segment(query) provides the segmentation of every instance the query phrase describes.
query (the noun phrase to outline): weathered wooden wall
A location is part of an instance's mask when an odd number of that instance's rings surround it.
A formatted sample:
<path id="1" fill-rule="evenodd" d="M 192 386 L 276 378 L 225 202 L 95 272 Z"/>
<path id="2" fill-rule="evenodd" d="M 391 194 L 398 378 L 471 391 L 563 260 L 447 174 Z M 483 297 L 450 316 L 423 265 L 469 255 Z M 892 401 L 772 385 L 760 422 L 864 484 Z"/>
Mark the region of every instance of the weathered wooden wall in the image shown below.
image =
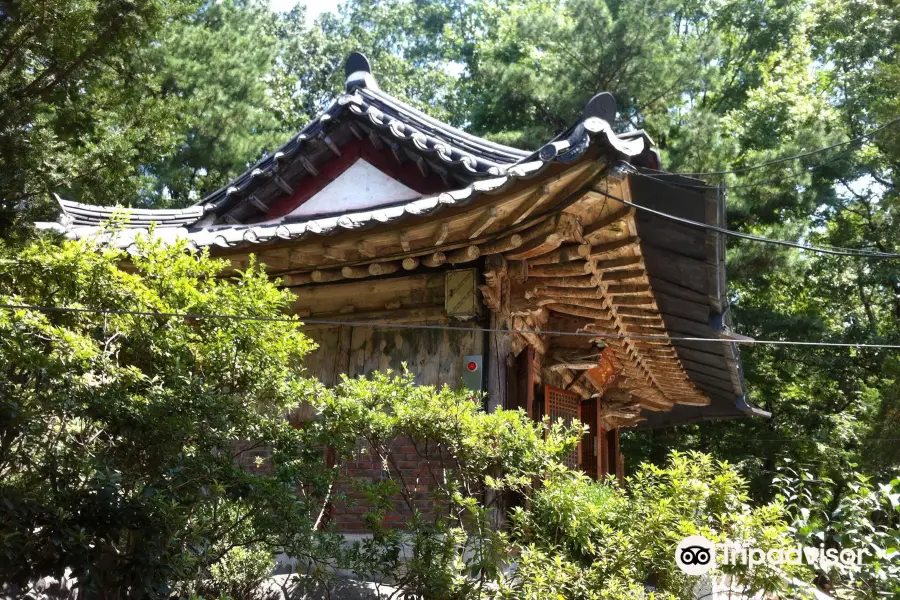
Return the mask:
<path id="1" fill-rule="evenodd" d="M 476 323 L 450 321 L 444 310 L 445 289 L 443 271 L 429 274 L 317 286 L 298 290 L 295 308 L 310 322 L 304 331 L 320 346 L 303 361 L 307 372 L 329 387 L 339 384 L 342 373 L 352 377 L 390 369 L 398 373 L 405 363 L 418 384 L 462 386 L 465 355 L 484 354 L 484 332 L 477 330 L 408 328 L 397 325 L 375 326 L 364 324 L 368 320 L 381 323 L 446 324 L 462 328 L 475 327 Z M 365 504 L 365 495 L 354 484 L 379 482 L 382 478 L 400 475 L 407 488 L 395 498 L 396 506 L 384 516 L 384 527 L 402 527 L 411 517 L 413 507 L 427 517 L 434 507 L 430 484 L 435 469 L 440 469 L 442 463 L 426 453 L 412 441 L 400 439 L 394 443 L 392 471 L 385 471 L 383 462 L 376 453 L 360 451 L 357 457 L 342 464 L 342 475 L 337 488 L 343 500 L 332 504 L 329 517 L 335 528 L 342 533 L 363 533 L 368 531 L 363 515 L 370 507 Z M 317 318 L 331 320 L 358 321 L 354 324 L 329 326 L 314 323 Z M 295 416 L 300 420 L 315 418 L 310 407 L 300 407 Z"/>
<path id="2" fill-rule="evenodd" d="M 423 385 L 441 385 L 445 383 L 455 387 L 460 385 L 464 367 L 462 357 L 467 355 L 483 353 L 483 334 L 479 331 L 469 331 L 346 326 L 312 329 L 307 334 L 321 346 L 306 358 L 305 365 L 310 374 L 329 386 L 339 383 L 341 372 L 349 376 L 366 375 L 376 370 L 383 371 L 390 369 L 398 373 L 404 362 L 415 377 L 416 383 Z"/>
<path id="3" fill-rule="evenodd" d="M 352 377 L 390 369 L 399 372 L 405 362 L 419 384 L 459 386 L 462 380 L 464 355 L 484 354 L 484 334 L 479 331 L 446 330 L 407 328 L 400 324 L 450 324 L 456 327 L 467 327 L 466 322 L 450 322 L 444 310 L 445 287 L 444 272 L 326 285 L 298 289 L 294 308 L 311 322 L 304 332 L 319 344 L 318 349 L 306 357 L 305 368 L 327 386 L 338 384 L 341 373 Z M 314 323 L 317 317 L 347 321 L 358 321 L 353 325 L 324 326 Z M 359 323 L 370 319 L 382 323 L 397 323 L 397 326 L 371 326 Z"/>

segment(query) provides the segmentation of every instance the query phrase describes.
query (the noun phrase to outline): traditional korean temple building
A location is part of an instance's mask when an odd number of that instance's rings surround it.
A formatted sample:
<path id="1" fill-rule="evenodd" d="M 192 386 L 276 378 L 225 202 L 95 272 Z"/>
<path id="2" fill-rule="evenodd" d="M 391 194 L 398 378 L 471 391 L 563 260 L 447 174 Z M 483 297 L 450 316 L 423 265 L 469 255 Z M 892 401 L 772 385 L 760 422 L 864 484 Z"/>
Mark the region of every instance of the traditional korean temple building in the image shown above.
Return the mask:
<path id="1" fill-rule="evenodd" d="M 486 391 L 487 409 L 521 407 L 534 417 L 580 417 L 592 431 L 567 462 L 593 476 L 623 472 L 617 436 L 621 427 L 657 427 L 765 413 L 749 406 L 737 346 L 733 343 L 726 291 L 724 241 L 719 233 L 643 211 L 624 202 L 707 224 L 724 226 L 724 196 L 694 180 L 663 173 L 651 140 L 643 131 L 616 134 L 611 127 L 617 110 L 611 94 L 600 94 L 588 101 L 580 120 L 534 153 L 480 139 L 433 119 L 380 90 L 366 58 L 354 52 L 346 62 L 346 90 L 323 113 L 278 150 L 194 206 L 181 210 L 131 210 L 110 243 L 126 249 L 155 222 L 155 235 L 167 240 L 183 239 L 243 269 L 252 253 L 296 296 L 293 312 L 309 321 L 305 329 L 321 346 L 307 361 L 308 370 L 329 385 L 343 373 L 354 376 L 407 363 L 419 383 L 464 385 Z M 43 224 L 76 239 L 92 235 L 117 210 L 61 200 L 61 223 Z M 684 337 L 721 338 L 721 343 L 689 341 Z M 445 326 L 417 330 L 409 325 Z"/>

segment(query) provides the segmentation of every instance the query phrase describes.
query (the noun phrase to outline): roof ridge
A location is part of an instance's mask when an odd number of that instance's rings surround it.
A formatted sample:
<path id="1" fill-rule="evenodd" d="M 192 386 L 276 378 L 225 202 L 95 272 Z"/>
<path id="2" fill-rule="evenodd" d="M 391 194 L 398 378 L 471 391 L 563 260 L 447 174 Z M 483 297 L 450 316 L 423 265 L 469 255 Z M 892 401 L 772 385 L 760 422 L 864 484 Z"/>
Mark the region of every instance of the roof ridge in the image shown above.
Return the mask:
<path id="1" fill-rule="evenodd" d="M 566 162 L 578 159 L 596 135 L 614 154 L 654 167 L 660 166 L 650 139 L 642 131 L 619 135 L 611 128 L 617 112 L 613 95 L 605 92 L 590 98 L 577 122 L 537 150 L 525 151 L 480 138 L 436 119 L 403 101 L 379 89 L 367 58 L 359 52 L 352 52 L 345 63 L 346 87 L 328 106 L 275 151 L 264 155 L 243 172 L 187 209 L 186 213 L 171 214 L 168 209 L 138 209 L 132 221 L 144 223 L 153 217 L 168 223 L 177 218 L 183 223 L 193 217 L 192 225 L 206 226 L 223 220 L 233 224 L 267 215 L 272 203 L 281 195 L 290 193 L 299 180 L 301 186 L 311 177 L 317 177 L 324 166 L 341 155 L 348 139 L 370 139 L 377 148 L 389 148 L 400 163 L 412 158 L 424 176 L 428 172 L 443 179 L 445 189 L 503 175 L 514 166 L 536 160 Z M 61 204 L 64 213 L 77 213 L 83 217 L 75 220 L 86 224 L 95 220 L 88 205 Z M 97 208 L 93 214 L 108 214 L 107 210 Z"/>

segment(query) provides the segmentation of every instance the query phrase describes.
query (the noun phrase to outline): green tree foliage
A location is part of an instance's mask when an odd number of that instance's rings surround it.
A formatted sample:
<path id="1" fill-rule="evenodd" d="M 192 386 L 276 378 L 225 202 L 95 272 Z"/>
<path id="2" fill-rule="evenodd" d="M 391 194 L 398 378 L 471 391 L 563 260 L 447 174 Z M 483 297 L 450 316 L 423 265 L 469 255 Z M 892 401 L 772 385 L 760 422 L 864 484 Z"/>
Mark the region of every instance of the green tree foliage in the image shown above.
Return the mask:
<path id="1" fill-rule="evenodd" d="M 447 67 L 450 62 L 459 62 L 466 48 L 472 45 L 473 36 L 458 34 L 482 25 L 485 5 L 463 1 L 441 2 L 426 0 L 411 2 L 400 0 L 353 0 L 343 4 L 339 15 L 323 14 L 312 26 L 305 23 L 303 11 L 297 10 L 281 18 L 277 31 L 281 49 L 271 85 L 277 101 L 277 109 L 284 120 L 296 127 L 301 126 L 320 111 L 344 89 L 344 61 L 351 51 L 361 51 L 373 62 L 378 83 L 384 90 L 440 119 L 461 125 L 466 119 L 457 78 Z"/>
<path id="2" fill-rule="evenodd" d="M 88 241 L 58 243 L 40 238 L 21 248 L 0 247 L 0 303 L 68 307 L 72 312 L 8 309 L 0 311 L 0 496 L 4 517 L 0 529 L 0 582 L 22 586 L 39 577 L 70 572 L 86 597 L 166 597 L 169 593 L 248 596 L 282 551 L 296 559 L 302 570 L 301 586 L 320 585 L 334 566 L 376 581 L 388 579 L 405 590 L 433 597 L 469 597 L 497 578 L 511 548 L 506 533 L 495 526 L 503 493 L 524 492 L 573 449 L 584 430 L 534 423 L 520 412 L 483 413 L 480 400 L 467 392 L 414 386 L 412 374 L 346 379 L 332 391 L 304 378 L 300 359 L 314 347 L 292 320 L 271 321 L 288 307 L 292 293 L 278 290 L 255 264 L 232 280 L 220 277 L 225 263 L 177 245 L 140 241 L 127 272 L 118 268 L 125 255 Z M 327 526 L 327 507 L 334 502 L 352 503 L 339 466 L 357 455 L 361 439 L 385 466 L 389 479 L 361 486 L 372 538 L 344 547 Z M 424 511 L 392 452 L 398 438 L 412 441 L 429 460 L 433 511 Z M 297 428 L 285 417 L 300 401 L 310 402 L 318 418 Z M 408 526 L 395 529 L 384 514 L 399 502 L 411 508 Z M 260 316 L 257 320 L 170 316 L 174 314 Z M 244 465 L 239 458 L 259 449 L 266 452 L 256 465 Z"/>
<path id="3" fill-rule="evenodd" d="M 161 82 L 160 95 L 178 115 L 176 127 L 179 143 L 172 154 L 151 160 L 146 167 L 154 188 L 148 191 L 158 203 L 191 204 L 223 185 L 266 152 L 273 152 L 293 133 L 278 117 L 269 81 L 280 53 L 280 41 L 275 34 L 277 17 L 266 8 L 265 3 L 254 0 L 229 0 L 225 2 L 210 2 L 195 14 L 166 28 L 156 43 L 145 49 L 146 60 L 152 64 Z"/>
<path id="4" fill-rule="evenodd" d="M 85 201 L 109 204 L 121 199 L 132 200 L 146 183 L 139 166 L 167 153 L 176 140 L 172 126 L 175 116 L 160 96 L 160 80 L 133 49 L 149 44 L 166 24 L 195 10 L 196 2 L 152 0 L 36 1 L 22 0 L 0 2 L 0 172 L 0 235 L 7 234 L 17 208 L 49 202 L 51 192 L 71 194 Z"/>
<path id="5" fill-rule="evenodd" d="M 693 598 L 697 578 L 682 573 L 674 564 L 673 551 L 681 540 L 690 535 L 702 535 L 713 542 L 739 542 L 764 550 L 789 548 L 791 539 L 780 503 L 750 508 L 746 482 L 731 465 L 717 462 L 707 455 L 673 453 L 663 468 L 647 464 L 640 466 L 622 489 L 610 481 L 604 484 L 561 470 L 549 477 L 535 493 L 530 509 L 517 509 L 513 516 L 517 542 L 522 544 L 521 557 L 510 583 L 509 598 L 645 598 L 644 584 L 652 582 L 658 598 Z M 785 571 L 769 566 L 749 567 L 739 564 L 720 568 L 740 581 L 739 589 L 747 592 L 784 590 L 787 577 L 805 573 L 803 567 L 788 567 Z"/>
<path id="6" fill-rule="evenodd" d="M 838 483 L 829 478 L 818 478 L 809 471 L 791 466 L 782 467 L 774 481 L 791 517 L 791 529 L 802 542 L 810 547 L 841 548 L 850 545 L 866 550 L 863 564 L 851 566 L 836 563 L 820 574 L 827 580 L 827 588 L 839 597 L 858 597 L 869 598 L 900 595 L 900 565 L 896 560 L 900 553 L 900 477 L 885 483 L 877 483 L 867 476 L 854 472 L 844 473 L 842 482 Z"/>
<path id="7" fill-rule="evenodd" d="M 507 532 L 499 526 L 505 495 L 530 493 L 535 482 L 559 467 L 561 458 L 572 451 L 583 434 L 584 427 L 532 422 L 522 411 L 499 410 L 489 414 L 483 411 L 481 399 L 468 391 L 415 385 L 413 375 L 407 371 L 399 375 L 376 373 L 369 377 L 346 378 L 333 390 L 326 391 L 314 401 L 319 417 L 312 426 L 345 434 L 332 445 L 337 460 L 351 462 L 359 458 L 361 449 L 383 465 L 384 481 L 362 482 L 348 490 L 357 493 L 356 501 L 344 494 L 343 505 L 351 508 L 361 502 L 366 511 L 363 517 L 371 537 L 352 543 L 338 554 L 338 564 L 363 580 L 388 583 L 415 597 L 457 599 L 489 596 L 489 584 L 498 580 L 514 549 Z M 413 444 L 419 458 L 420 472 L 412 478 L 408 455 L 397 456 L 397 445 Z M 389 512 L 409 515 L 399 528 L 385 515 Z M 427 499 L 419 491 L 428 488 Z"/>
<path id="8" fill-rule="evenodd" d="M 0 581 L 16 584 L 69 569 L 89 597 L 161 597 L 176 583 L 201 577 L 234 547 L 283 548 L 285 532 L 311 532 L 320 514 L 329 472 L 316 448 L 327 442 L 314 430 L 295 429 L 282 417 L 308 389 L 298 361 L 314 346 L 293 323 L 159 317 L 91 312 L 49 312 L 7 309 L 0 311 L 0 498 L 3 509 Z M 15 254 L 3 247 L 0 259 L 0 302 L 149 313 L 217 313 L 268 317 L 280 314 L 291 299 L 254 266 L 233 282 L 218 278 L 224 264 L 178 246 L 141 245 L 130 273 L 117 269 L 124 255 L 83 242 L 58 245 L 39 239 Z M 243 468 L 235 458 L 241 450 L 269 448 L 268 473 L 262 475 Z M 300 497 L 292 489 L 301 481 L 309 490 Z"/>

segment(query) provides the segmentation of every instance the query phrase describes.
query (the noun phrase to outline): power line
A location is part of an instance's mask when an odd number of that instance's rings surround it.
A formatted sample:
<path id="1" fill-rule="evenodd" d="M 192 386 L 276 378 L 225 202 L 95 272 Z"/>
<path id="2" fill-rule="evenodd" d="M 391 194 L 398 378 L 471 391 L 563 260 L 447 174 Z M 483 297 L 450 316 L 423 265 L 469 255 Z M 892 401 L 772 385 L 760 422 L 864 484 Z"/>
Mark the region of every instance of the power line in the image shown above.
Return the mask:
<path id="1" fill-rule="evenodd" d="M 738 338 L 708 338 L 673 335 L 620 334 L 597 332 L 582 332 L 547 330 L 534 330 L 423 324 L 417 323 L 386 323 L 374 321 L 359 321 L 316 319 L 307 319 L 295 317 L 268 317 L 248 315 L 205 313 L 187 313 L 144 311 L 121 309 L 109 309 L 82 307 L 63 307 L 21 304 L 0 304 L 0 309 L 17 310 L 32 310 L 46 312 L 90 313 L 109 315 L 124 315 L 163 318 L 202 319 L 217 319 L 264 322 L 281 322 L 297 324 L 372 327 L 376 328 L 432 330 L 516 334 L 556 335 L 627 340 L 658 340 L 709 343 L 738 343 L 742 344 L 849 348 L 889 349 L 900 350 L 900 345 L 838 342 L 797 341 L 789 340 L 758 340 L 744 337 Z"/>
<path id="2" fill-rule="evenodd" d="M 767 161 L 753 166 L 729 170 L 698 172 L 674 172 L 671 174 L 689 175 L 694 176 L 735 174 L 749 172 L 764 168 L 772 165 L 807 157 L 839 147 L 849 144 L 863 141 L 887 129 L 900 122 L 900 116 L 879 127 L 857 137 L 814 150 Z"/>
<path id="3" fill-rule="evenodd" d="M 687 225 L 716 232 L 735 237 L 756 241 L 838 256 L 848 256 L 887 259 L 900 259 L 900 253 L 891 253 L 875 252 L 846 248 L 837 247 L 833 249 L 816 246 L 812 246 L 786 240 L 774 239 L 747 233 L 739 232 L 677 216 L 634 203 L 595 188 L 593 192 L 603 195 L 629 206 Z"/>
<path id="4" fill-rule="evenodd" d="M 725 190 L 729 191 L 739 189 L 749 189 L 763 187 L 786 180 L 793 180 L 805 174 L 827 166 L 850 153 L 858 149 L 858 147 L 853 147 L 839 153 L 833 157 L 815 165 L 804 168 L 802 173 L 797 173 L 745 184 L 728 185 Z M 642 171 L 633 170 L 630 172 L 636 175 L 656 181 L 669 184 L 673 183 L 664 178 L 665 175 L 684 175 L 685 173 L 667 171 L 642 167 Z M 719 190 L 719 185 L 693 184 L 678 182 L 677 186 L 686 188 L 708 190 Z M 650 174 L 643 172 L 648 170 L 654 172 L 654 174 Z M 630 166 L 630 164 L 623 161 L 623 164 Z"/>

